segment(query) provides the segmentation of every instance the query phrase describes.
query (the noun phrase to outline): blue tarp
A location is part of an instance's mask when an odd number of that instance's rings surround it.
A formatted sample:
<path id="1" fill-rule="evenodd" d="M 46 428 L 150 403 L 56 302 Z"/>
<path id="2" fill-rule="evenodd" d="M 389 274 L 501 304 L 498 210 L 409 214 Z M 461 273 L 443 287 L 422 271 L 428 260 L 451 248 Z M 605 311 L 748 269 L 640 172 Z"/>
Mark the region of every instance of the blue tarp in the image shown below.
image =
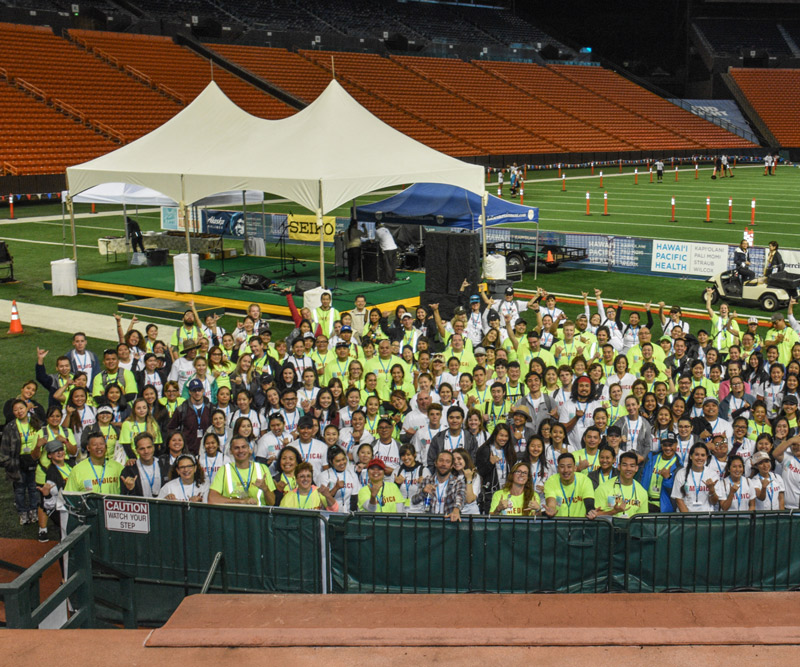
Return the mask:
<path id="1" fill-rule="evenodd" d="M 479 230 L 481 226 L 481 200 L 479 195 L 469 192 L 462 188 L 438 184 L 418 183 L 409 187 L 398 194 L 378 202 L 356 207 L 357 219 L 361 222 L 377 222 L 376 214 L 381 213 L 381 220 L 388 224 L 410 224 Z M 538 222 L 539 208 L 520 205 L 489 195 L 486 210 L 486 226 L 518 222 Z"/>

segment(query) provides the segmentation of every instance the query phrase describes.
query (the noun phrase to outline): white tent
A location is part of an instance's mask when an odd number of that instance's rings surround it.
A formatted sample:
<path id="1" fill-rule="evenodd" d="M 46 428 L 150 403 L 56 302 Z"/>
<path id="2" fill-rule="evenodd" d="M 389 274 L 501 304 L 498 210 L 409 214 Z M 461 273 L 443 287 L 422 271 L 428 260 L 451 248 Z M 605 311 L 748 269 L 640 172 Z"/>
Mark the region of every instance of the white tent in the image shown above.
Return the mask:
<path id="1" fill-rule="evenodd" d="M 108 182 L 91 188 L 73 196 L 72 201 L 76 203 L 121 204 L 132 206 L 179 206 L 178 202 L 153 189 L 119 182 Z M 240 205 L 243 201 L 242 191 L 220 192 L 194 203 L 198 206 L 223 206 Z M 264 192 L 249 190 L 245 192 L 244 200 L 247 204 L 254 203 L 262 203 Z M 66 199 L 70 192 L 62 191 L 62 198 Z"/>
<path id="2" fill-rule="evenodd" d="M 94 186 L 109 182 L 123 182 L 151 188 L 179 202 L 183 215 L 187 206 L 219 191 L 256 190 L 280 195 L 316 212 L 320 231 L 321 282 L 324 286 L 322 215 L 357 196 L 386 187 L 417 182 L 440 183 L 457 186 L 484 195 L 483 167 L 468 164 L 430 148 L 387 125 L 356 102 L 335 80 L 312 104 L 294 115 L 278 121 L 264 120 L 248 114 L 229 100 L 213 81 L 188 107 L 157 129 L 135 141 L 101 157 L 67 169 L 68 190 L 72 197 Z"/>

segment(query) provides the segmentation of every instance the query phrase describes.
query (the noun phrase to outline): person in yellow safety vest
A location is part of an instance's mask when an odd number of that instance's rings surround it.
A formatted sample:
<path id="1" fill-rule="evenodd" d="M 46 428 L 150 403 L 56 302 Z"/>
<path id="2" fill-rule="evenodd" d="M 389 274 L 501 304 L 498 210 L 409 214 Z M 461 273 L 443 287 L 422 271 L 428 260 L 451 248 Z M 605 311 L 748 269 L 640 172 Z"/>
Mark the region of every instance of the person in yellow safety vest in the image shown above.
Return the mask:
<path id="1" fill-rule="evenodd" d="M 266 465 L 251 460 L 252 453 L 247 439 L 241 436 L 234 436 L 230 443 L 230 453 L 233 461 L 225 465 L 217 472 L 208 494 L 208 504 L 242 504 L 266 506 L 274 505 L 275 499 L 275 485 L 272 477 Z"/>

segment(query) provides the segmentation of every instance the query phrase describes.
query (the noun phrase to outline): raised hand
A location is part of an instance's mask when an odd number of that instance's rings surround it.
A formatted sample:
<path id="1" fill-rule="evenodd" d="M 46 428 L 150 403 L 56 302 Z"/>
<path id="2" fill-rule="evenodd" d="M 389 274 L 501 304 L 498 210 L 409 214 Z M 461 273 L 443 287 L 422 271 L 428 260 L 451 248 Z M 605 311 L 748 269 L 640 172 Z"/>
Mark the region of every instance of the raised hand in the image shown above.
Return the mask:
<path id="1" fill-rule="evenodd" d="M 136 480 L 138 479 L 138 475 L 131 477 L 123 477 L 121 478 L 126 487 L 129 491 L 133 491 L 135 487 Z"/>

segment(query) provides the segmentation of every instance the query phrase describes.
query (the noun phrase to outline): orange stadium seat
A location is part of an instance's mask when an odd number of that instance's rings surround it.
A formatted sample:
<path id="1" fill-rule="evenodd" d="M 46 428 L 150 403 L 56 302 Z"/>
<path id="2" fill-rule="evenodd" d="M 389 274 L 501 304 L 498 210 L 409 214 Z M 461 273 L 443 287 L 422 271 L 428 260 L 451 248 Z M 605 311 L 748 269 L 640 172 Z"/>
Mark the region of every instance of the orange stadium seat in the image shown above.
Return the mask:
<path id="1" fill-rule="evenodd" d="M 800 69 L 752 69 L 730 68 L 730 75 L 755 111 L 775 137 L 783 146 L 800 146 L 800 124 L 797 120 L 796 110 L 800 107 Z"/>

